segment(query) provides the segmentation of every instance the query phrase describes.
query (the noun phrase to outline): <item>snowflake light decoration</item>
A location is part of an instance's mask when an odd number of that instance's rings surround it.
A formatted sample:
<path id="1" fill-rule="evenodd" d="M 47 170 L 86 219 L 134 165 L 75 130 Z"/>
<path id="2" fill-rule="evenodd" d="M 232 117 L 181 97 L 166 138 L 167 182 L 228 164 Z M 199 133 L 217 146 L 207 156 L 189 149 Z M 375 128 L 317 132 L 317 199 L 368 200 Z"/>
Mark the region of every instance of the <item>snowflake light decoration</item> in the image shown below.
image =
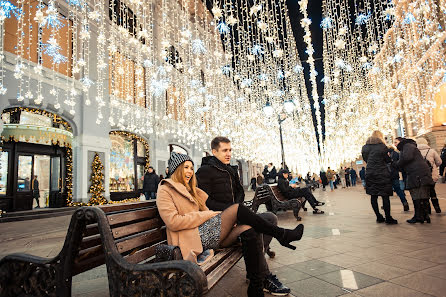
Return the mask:
<path id="1" fill-rule="evenodd" d="M 203 41 L 200 39 L 196 39 L 192 40 L 192 50 L 194 54 L 203 54 L 207 51 Z"/>

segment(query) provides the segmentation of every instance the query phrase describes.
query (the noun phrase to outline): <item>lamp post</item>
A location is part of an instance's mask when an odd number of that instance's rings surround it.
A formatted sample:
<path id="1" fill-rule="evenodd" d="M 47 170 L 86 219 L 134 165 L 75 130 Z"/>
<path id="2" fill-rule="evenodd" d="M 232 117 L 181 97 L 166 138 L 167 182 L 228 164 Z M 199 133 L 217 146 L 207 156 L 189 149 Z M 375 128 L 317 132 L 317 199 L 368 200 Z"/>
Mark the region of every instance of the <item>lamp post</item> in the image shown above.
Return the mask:
<path id="1" fill-rule="evenodd" d="M 281 151 L 282 161 L 282 168 L 285 168 L 285 162 L 284 147 L 283 143 L 282 126 L 282 122 L 286 120 L 286 114 L 282 113 L 278 115 L 279 128 L 280 136 Z"/>
<path id="2" fill-rule="evenodd" d="M 285 158 L 283 140 L 282 126 L 282 122 L 286 120 L 287 118 L 287 114 L 290 114 L 294 112 L 295 103 L 291 100 L 288 100 L 284 102 L 282 112 L 278 114 L 278 119 L 280 136 L 281 152 L 282 162 L 282 166 L 285 166 Z M 269 100 L 268 99 L 263 109 L 264 112 L 267 117 L 271 117 L 274 113 L 274 109 Z"/>

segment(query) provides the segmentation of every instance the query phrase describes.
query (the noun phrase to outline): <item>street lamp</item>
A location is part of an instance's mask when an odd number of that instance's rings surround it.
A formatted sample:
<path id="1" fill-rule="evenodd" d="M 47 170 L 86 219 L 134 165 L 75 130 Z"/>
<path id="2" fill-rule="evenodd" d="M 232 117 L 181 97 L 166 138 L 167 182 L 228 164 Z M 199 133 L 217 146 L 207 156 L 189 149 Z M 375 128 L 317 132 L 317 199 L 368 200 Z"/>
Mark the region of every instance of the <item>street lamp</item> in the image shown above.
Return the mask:
<path id="1" fill-rule="evenodd" d="M 268 100 L 263 108 L 263 111 L 267 117 L 271 117 L 272 116 L 274 112 L 274 108 L 273 107 L 269 101 L 270 100 Z"/>
<path id="2" fill-rule="evenodd" d="M 282 122 L 286 120 L 287 118 L 287 114 L 291 114 L 294 110 L 295 106 L 294 102 L 292 100 L 288 100 L 284 102 L 283 107 L 284 112 L 278 114 L 278 118 L 280 137 L 281 150 L 282 162 L 282 166 L 284 167 L 286 163 L 285 162 L 284 147 L 283 143 Z M 271 117 L 274 113 L 274 109 L 270 102 L 268 100 L 263 108 L 263 111 L 267 117 Z"/>

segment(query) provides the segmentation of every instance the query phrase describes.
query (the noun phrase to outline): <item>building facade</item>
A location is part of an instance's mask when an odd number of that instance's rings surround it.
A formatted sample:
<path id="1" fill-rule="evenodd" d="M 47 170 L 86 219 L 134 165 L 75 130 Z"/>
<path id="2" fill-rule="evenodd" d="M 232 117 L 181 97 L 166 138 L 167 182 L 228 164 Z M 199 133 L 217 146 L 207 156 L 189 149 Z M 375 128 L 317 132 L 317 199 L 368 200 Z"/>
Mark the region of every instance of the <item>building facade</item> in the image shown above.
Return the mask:
<path id="1" fill-rule="evenodd" d="M 107 1 L 34 1 L 12 0 L 13 7 L 2 21 L 0 101 L 1 120 L 0 131 L 2 138 L 0 157 L 0 209 L 7 211 L 28 210 L 34 207 L 61 207 L 72 201 L 87 203 L 91 196 L 90 191 L 93 157 L 98 154 L 104 166 L 106 200 L 119 200 L 139 197 L 142 190 L 142 178 L 148 166 L 153 166 L 158 174 L 164 174 L 171 151 L 190 154 L 198 169 L 202 157 L 210 154 L 210 139 L 215 135 L 208 130 L 205 111 L 199 119 L 188 114 L 181 85 L 176 88 L 160 86 L 164 75 L 172 80 L 183 75 L 195 75 L 198 71 L 201 81 L 197 82 L 203 88 L 210 72 L 205 63 L 197 63 L 197 67 L 188 73 L 180 64 L 189 57 L 186 51 L 164 43 L 170 39 L 166 34 L 177 34 L 185 25 L 194 26 L 194 33 L 203 40 L 211 40 L 208 25 L 209 12 L 203 7 L 195 7 L 192 15 L 193 1 L 153 1 L 143 8 L 130 1 L 111 0 Z M 242 160 L 233 160 L 234 164 L 239 164 L 243 185 L 248 185 L 251 173 L 248 163 Z M 187 16 L 188 21 L 181 24 L 175 16 Z M 205 46 L 216 49 L 222 45 L 216 42 Z M 185 125 L 197 119 L 200 125 Z M 195 133 L 196 127 L 201 127 L 203 134 Z M 169 10 L 169 17 L 161 12 Z M 20 11 L 22 17 L 15 16 Z"/>

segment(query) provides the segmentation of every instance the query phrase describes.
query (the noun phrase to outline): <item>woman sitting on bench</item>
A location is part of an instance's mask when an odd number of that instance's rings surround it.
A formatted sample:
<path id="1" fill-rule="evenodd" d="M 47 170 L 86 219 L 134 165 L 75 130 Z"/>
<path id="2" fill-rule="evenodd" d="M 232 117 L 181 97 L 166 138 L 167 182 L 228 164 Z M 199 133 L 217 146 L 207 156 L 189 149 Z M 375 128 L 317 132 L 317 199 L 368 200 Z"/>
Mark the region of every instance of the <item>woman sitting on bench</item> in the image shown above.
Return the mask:
<path id="1" fill-rule="evenodd" d="M 280 244 L 291 249 L 296 249 L 290 243 L 301 239 L 303 232 L 303 225 L 299 224 L 295 229 L 285 229 L 272 225 L 240 203 L 231 206 L 222 212 L 210 211 L 206 206 L 207 194 L 197 187 L 193 161 L 189 156 L 173 152 L 168 162 L 170 178 L 162 180 L 158 189 L 157 200 L 158 211 L 167 228 L 167 239 L 169 244 L 179 246 L 184 259 L 203 264 L 213 255 L 213 249 L 228 247 L 234 244 L 239 236 L 242 242 L 242 247 L 248 277 L 250 281 L 248 289 L 248 296 L 263 296 L 263 281 L 266 274 L 259 269 L 257 254 L 263 255 L 263 245 L 259 233 L 275 237 Z"/>
<path id="2" fill-rule="evenodd" d="M 324 202 L 318 202 L 314 196 L 308 188 L 297 188 L 289 185 L 288 177 L 289 171 L 285 169 L 280 172 L 279 171 L 278 187 L 279 191 L 285 196 L 285 198 L 289 200 L 294 198 L 305 197 L 308 202 L 309 202 L 313 209 L 313 214 L 322 214 L 325 212 L 318 209 L 317 206 L 321 206 L 325 204 Z"/>

